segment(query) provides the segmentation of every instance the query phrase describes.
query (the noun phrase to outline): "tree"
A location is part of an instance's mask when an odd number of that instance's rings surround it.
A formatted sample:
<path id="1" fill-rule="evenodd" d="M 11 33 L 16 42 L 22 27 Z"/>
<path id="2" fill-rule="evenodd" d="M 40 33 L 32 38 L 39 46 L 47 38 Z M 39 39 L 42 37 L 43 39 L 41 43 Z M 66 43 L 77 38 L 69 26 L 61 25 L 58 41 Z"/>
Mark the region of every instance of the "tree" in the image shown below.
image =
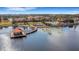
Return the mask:
<path id="1" fill-rule="evenodd" d="M 35 18 L 32 18 L 32 21 L 35 22 Z"/>

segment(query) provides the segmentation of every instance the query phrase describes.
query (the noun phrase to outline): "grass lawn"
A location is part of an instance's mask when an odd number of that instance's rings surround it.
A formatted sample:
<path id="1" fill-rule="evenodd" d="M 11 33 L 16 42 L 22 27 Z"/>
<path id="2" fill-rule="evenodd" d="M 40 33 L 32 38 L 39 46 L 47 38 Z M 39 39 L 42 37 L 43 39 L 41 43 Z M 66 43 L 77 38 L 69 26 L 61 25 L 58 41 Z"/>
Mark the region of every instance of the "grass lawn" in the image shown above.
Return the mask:
<path id="1" fill-rule="evenodd" d="M 45 24 L 42 23 L 42 22 L 26 22 L 26 23 L 23 23 L 23 22 L 17 22 L 18 23 L 12 24 L 12 22 L 0 22 L 0 26 L 12 26 L 12 25 L 19 25 L 20 26 L 21 25 L 21 26 L 24 25 L 24 26 L 34 26 L 36 24 L 36 27 L 47 27 Z M 37 24 L 39 24 L 39 26 L 37 26 Z M 41 25 L 41 26 L 40 26 Z"/>
<path id="2" fill-rule="evenodd" d="M 0 22 L 0 26 L 11 26 L 13 24 L 10 22 Z"/>

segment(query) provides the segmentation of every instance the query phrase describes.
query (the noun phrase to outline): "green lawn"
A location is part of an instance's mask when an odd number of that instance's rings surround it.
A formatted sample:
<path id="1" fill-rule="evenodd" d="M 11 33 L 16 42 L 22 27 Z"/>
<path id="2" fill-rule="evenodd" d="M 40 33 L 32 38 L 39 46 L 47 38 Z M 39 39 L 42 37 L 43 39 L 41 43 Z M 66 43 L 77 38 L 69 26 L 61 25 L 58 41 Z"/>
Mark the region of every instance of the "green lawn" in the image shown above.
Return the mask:
<path id="1" fill-rule="evenodd" d="M 11 26 L 13 24 L 10 22 L 0 22 L 0 26 Z"/>

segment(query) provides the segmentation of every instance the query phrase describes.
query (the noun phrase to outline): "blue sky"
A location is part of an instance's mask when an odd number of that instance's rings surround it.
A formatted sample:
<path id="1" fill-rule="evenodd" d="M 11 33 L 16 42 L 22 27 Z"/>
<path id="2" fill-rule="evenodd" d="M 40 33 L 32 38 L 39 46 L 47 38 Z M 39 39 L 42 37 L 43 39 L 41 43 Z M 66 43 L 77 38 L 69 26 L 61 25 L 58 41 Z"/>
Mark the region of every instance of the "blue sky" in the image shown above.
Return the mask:
<path id="1" fill-rule="evenodd" d="M 0 14 L 79 14 L 79 7 L 0 7 Z"/>

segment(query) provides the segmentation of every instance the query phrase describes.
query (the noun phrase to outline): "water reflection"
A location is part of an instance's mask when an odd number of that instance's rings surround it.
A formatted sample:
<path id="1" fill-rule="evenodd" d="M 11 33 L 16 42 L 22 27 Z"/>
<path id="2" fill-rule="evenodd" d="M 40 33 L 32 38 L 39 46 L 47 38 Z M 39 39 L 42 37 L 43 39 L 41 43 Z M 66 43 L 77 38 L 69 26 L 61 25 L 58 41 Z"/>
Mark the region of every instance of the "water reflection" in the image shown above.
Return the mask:
<path id="1" fill-rule="evenodd" d="M 13 50 L 15 50 L 12 46 L 10 38 L 6 35 L 2 34 L 4 35 L 0 35 L 0 41 L 2 44 L 1 45 L 1 49 L 0 50 L 8 51 Z"/>
<path id="2" fill-rule="evenodd" d="M 74 51 L 72 50 L 79 50 L 79 26 L 76 26 L 75 31 L 73 26 L 72 28 L 66 27 L 52 28 L 38 28 L 38 31 L 34 33 L 30 34 L 23 38 L 14 39 L 10 39 L 10 33 L 12 29 L 12 27 L 4 28 L 6 27 L 1 28 L 0 31 L 0 50 L 9 51 L 13 50 L 14 51 L 45 51 L 56 50 L 54 51 L 58 50 L 56 51 L 62 50 L 60 51 L 65 50 L 66 52 L 66 50 L 70 51 L 68 50 L 72 51 L 70 50 Z M 28 28 L 23 28 L 27 31 L 28 31 Z"/>

